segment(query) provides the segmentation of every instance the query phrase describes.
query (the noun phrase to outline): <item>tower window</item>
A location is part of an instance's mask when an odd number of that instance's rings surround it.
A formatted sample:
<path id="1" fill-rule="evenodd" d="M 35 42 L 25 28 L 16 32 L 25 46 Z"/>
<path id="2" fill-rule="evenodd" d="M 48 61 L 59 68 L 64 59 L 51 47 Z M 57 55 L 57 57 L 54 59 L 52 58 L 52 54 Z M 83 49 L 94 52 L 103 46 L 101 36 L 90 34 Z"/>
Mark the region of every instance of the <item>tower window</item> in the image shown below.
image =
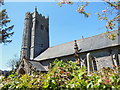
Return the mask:
<path id="1" fill-rule="evenodd" d="M 43 48 L 43 44 L 39 45 Z"/>
<path id="2" fill-rule="evenodd" d="M 120 54 L 120 48 L 118 51 L 118 54 Z"/>
<path id="3" fill-rule="evenodd" d="M 47 26 L 46 30 L 47 28 L 47 32 L 49 32 L 49 28 Z"/>
<path id="4" fill-rule="evenodd" d="M 45 29 L 44 28 L 43 23 L 41 26 L 41 30 Z"/>

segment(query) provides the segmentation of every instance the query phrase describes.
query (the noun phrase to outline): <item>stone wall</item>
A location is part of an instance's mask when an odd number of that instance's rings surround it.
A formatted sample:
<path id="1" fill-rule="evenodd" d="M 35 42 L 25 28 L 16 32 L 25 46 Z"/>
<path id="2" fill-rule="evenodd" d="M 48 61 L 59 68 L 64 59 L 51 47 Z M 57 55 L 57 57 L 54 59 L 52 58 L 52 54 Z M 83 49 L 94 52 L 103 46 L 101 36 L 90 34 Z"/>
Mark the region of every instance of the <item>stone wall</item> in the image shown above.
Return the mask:
<path id="1" fill-rule="evenodd" d="M 33 18 L 32 23 L 33 21 L 32 34 L 31 38 L 32 36 L 31 41 L 31 55 L 30 53 L 31 59 L 32 59 L 39 55 L 39 54 L 45 50 L 49 47 L 49 20 L 50 19 L 46 18 L 40 14 L 36 11 L 35 11 L 32 16 Z"/>
<path id="2" fill-rule="evenodd" d="M 93 64 L 91 64 L 94 72 L 94 70 L 99 70 L 104 67 L 111 67 L 112 68 L 115 63 L 113 62 L 115 62 L 119 63 L 120 61 L 120 54 L 118 54 L 118 52 L 119 46 L 116 47 L 106 48 L 98 50 L 87 52 L 81 53 L 79 54 L 80 58 L 84 63 L 84 64 L 87 68 L 87 54 L 90 53 L 90 56 L 93 58 L 89 60 L 94 60 L 90 62 Z M 68 55 L 70 56 L 58 57 L 59 60 L 67 61 L 65 60 L 70 60 L 75 61 L 74 55 Z M 56 58 L 52 59 L 40 61 L 41 64 L 46 67 L 55 60 L 55 59 Z M 115 53 L 118 57 L 118 61 L 117 62 L 117 58 L 114 57 Z"/>
<path id="3" fill-rule="evenodd" d="M 31 40 L 31 36 L 32 22 L 32 16 L 30 12 L 27 12 L 25 16 L 24 25 L 23 37 L 22 44 L 21 56 L 21 60 L 24 56 L 26 59 L 30 59 L 30 54 Z"/>

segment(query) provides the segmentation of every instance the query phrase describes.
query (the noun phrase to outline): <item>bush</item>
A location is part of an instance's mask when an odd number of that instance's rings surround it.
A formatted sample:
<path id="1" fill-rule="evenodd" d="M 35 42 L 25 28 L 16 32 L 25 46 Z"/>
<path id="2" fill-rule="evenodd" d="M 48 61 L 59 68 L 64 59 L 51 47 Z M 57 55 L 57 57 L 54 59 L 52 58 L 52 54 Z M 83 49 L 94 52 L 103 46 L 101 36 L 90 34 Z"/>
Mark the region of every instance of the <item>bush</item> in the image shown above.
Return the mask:
<path id="1" fill-rule="evenodd" d="M 108 68 L 103 68 L 102 70 L 98 71 L 95 72 L 89 75 L 87 75 L 87 72 L 85 67 L 81 68 L 74 62 L 70 61 L 67 61 L 66 63 L 62 61 L 58 61 L 58 60 L 53 63 L 55 65 L 51 68 L 50 68 L 48 72 L 43 74 L 44 73 L 40 73 L 39 75 L 32 74 L 34 75 L 28 75 L 26 74 L 18 77 L 18 76 L 19 75 L 15 74 L 10 75 L 6 80 L 5 78 L 1 84 L 2 85 L 1 89 L 22 89 L 22 90 L 26 89 L 35 88 L 53 89 L 70 88 L 76 88 L 87 89 L 91 88 L 104 89 L 110 89 L 114 88 L 119 89 L 120 87 L 120 67 L 115 67 L 114 69 Z"/>

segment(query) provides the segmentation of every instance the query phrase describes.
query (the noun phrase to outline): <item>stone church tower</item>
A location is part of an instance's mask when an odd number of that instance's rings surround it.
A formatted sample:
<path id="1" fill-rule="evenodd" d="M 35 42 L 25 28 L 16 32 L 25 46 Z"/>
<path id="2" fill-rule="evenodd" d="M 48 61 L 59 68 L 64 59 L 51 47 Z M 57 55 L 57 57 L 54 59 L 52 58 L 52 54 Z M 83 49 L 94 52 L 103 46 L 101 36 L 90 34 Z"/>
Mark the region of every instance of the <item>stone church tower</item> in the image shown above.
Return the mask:
<path id="1" fill-rule="evenodd" d="M 35 8 L 35 11 L 33 13 L 27 12 L 25 16 L 24 25 L 23 37 L 22 44 L 21 56 L 20 56 L 22 60 L 23 57 L 29 60 L 32 60 L 33 59 L 49 47 L 49 18 L 47 18 L 44 16 L 43 16 L 37 12 L 37 8 Z"/>

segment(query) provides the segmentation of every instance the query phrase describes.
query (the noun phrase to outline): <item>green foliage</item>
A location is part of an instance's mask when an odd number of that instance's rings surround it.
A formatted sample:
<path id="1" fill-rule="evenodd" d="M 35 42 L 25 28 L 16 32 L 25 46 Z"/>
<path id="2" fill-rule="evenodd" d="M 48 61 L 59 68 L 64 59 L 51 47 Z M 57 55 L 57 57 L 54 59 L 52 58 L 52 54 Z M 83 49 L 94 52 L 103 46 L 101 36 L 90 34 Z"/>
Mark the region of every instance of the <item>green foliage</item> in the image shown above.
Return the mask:
<path id="1" fill-rule="evenodd" d="M 77 74 L 81 72 L 81 71 L 80 67 L 76 65 L 76 63 L 71 62 L 73 61 L 68 61 L 67 63 L 63 63 L 63 61 L 59 61 L 55 62 L 57 61 L 54 62 L 55 66 L 49 70 L 49 71 L 45 76 L 46 79 L 43 81 L 43 87 L 46 88 L 56 88 L 56 89 L 60 88 L 64 88 L 65 87 L 66 88 L 71 86 L 69 85 L 68 85 L 71 81 L 70 80 L 74 79 L 72 78 L 79 75 Z"/>
<path id="2" fill-rule="evenodd" d="M 108 68 L 103 68 L 102 70 L 98 71 L 95 72 L 89 75 L 88 75 L 85 67 L 81 68 L 79 66 L 78 67 L 76 62 L 68 61 L 66 63 L 62 61 L 58 60 L 54 60 L 56 61 L 53 63 L 54 66 L 50 68 L 48 72 L 46 73 L 40 73 L 36 75 L 35 74 L 29 75 L 27 74 L 23 75 L 19 75 L 19 76 L 15 73 L 11 75 L 7 78 L 3 80 L 3 81 L 0 85 L 2 85 L 1 89 L 22 89 L 22 90 L 34 88 L 53 89 L 70 88 L 80 88 L 84 90 L 85 89 L 89 89 L 93 88 L 98 89 L 109 89 L 116 88 L 116 90 L 120 88 L 120 67 L 114 67 L 114 69 Z"/>
<path id="3" fill-rule="evenodd" d="M 75 4 L 71 1 L 69 0 L 63 0 L 60 2 L 56 4 L 61 7 L 62 7 L 63 4 L 67 4 L 70 5 Z"/>
<path id="4" fill-rule="evenodd" d="M 41 86 L 39 85 L 41 85 L 39 81 L 40 80 L 41 80 L 37 75 L 31 76 L 27 74 L 23 75 L 19 76 L 21 75 L 17 75 L 15 72 L 15 74 L 11 74 L 10 77 L 9 75 L 7 79 L 4 79 L 4 80 L 1 85 L 2 85 L 1 89 L 3 89 L 4 90 L 4 89 L 8 90 L 9 89 L 15 89 L 24 90 L 32 88 L 40 88 Z M 42 74 L 41 75 L 42 77 Z"/>
<path id="5" fill-rule="evenodd" d="M 117 24 L 120 20 L 120 11 L 119 13 L 120 8 L 120 4 L 119 0 L 100 0 L 103 1 L 106 5 L 105 9 L 104 9 L 101 11 L 96 13 L 98 16 L 98 20 L 105 21 L 106 24 L 105 27 L 107 31 L 109 30 L 113 30 L 117 28 L 118 30 L 118 24 Z M 88 18 L 91 14 L 89 13 L 88 12 L 86 9 L 88 6 L 89 4 L 90 3 L 85 0 L 78 0 L 77 3 L 73 3 L 72 1 L 74 0 L 59 0 L 59 3 L 56 4 L 61 7 L 66 4 L 69 5 L 73 5 L 73 4 L 77 6 L 78 7 L 76 11 L 80 14 L 81 14 Z"/>
<path id="6" fill-rule="evenodd" d="M 14 26 L 15 25 L 9 26 L 8 27 L 8 22 L 9 24 L 11 20 L 9 18 L 7 14 L 6 9 L 2 9 L 4 10 L 0 11 L 0 34 L 2 35 L 2 39 L 1 37 L 0 40 L 4 43 L 10 42 L 13 41 L 7 38 L 10 38 L 13 34 L 14 32 L 12 30 Z"/>

